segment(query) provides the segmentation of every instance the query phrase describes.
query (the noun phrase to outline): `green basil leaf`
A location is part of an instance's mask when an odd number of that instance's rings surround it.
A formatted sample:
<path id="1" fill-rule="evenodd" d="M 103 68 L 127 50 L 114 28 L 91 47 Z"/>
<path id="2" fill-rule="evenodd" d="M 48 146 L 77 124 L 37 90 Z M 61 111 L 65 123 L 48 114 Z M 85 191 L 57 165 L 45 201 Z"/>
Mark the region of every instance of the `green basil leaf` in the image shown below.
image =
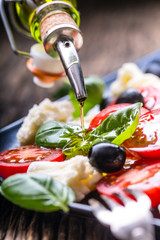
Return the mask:
<path id="1" fill-rule="evenodd" d="M 37 211 L 46 212 L 61 210 L 65 212 L 69 211 L 68 205 L 75 200 L 73 191 L 69 187 L 54 179 L 49 176 L 41 174 L 16 174 L 3 181 L 1 188 L 1 194 L 10 201 L 19 206 L 28 209 Z"/>
<path id="2" fill-rule="evenodd" d="M 136 103 L 118 110 L 107 117 L 99 126 L 88 133 L 88 139 L 93 141 L 93 145 L 100 142 L 104 142 L 108 141 L 116 144 L 119 145 L 125 141 L 126 139 L 130 138 L 136 129 L 137 126 L 139 121 L 139 115 L 142 104 L 140 103 Z"/>
<path id="3" fill-rule="evenodd" d="M 84 115 L 86 115 L 88 111 L 94 107 L 95 105 L 100 104 L 103 95 L 104 87 L 105 86 L 103 81 L 99 77 L 95 75 L 92 75 L 85 78 L 85 83 L 87 94 L 87 98 L 84 105 Z M 75 110 L 73 114 L 73 117 L 77 118 L 80 117 L 79 105 L 72 89 L 71 88 L 69 92 L 70 100 L 73 105 Z"/>
<path id="4" fill-rule="evenodd" d="M 44 124 L 38 129 L 35 139 L 35 143 L 40 146 L 47 147 L 56 147 L 63 148 L 72 137 L 81 133 L 81 127 L 77 125 L 67 124 L 62 122 L 56 121 L 51 121 Z"/>

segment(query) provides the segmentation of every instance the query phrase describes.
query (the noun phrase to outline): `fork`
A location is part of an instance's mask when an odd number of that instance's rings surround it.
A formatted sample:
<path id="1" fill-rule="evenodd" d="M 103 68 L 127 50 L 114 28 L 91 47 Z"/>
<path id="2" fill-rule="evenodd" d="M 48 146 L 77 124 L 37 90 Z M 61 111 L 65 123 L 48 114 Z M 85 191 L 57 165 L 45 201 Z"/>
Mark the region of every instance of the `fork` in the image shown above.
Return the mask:
<path id="1" fill-rule="evenodd" d="M 104 202 L 110 209 L 110 210 L 106 208 L 103 204 L 98 201 L 94 199 L 90 199 L 89 202 L 93 213 L 96 218 L 105 226 L 110 226 L 112 233 L 116 238 L 126 240 L 155 240 L 154 233 L 154 228 L 152 224 L 152 215 L 150 211 L 151 203 L 149 197 L 145 194 L 136 190 L 130 190 L 126 189 L 123 194 L 113 194 L 122 204 L 119 203 L 115 200 L 113 198 L 102 195 L 101 197 Z"/>

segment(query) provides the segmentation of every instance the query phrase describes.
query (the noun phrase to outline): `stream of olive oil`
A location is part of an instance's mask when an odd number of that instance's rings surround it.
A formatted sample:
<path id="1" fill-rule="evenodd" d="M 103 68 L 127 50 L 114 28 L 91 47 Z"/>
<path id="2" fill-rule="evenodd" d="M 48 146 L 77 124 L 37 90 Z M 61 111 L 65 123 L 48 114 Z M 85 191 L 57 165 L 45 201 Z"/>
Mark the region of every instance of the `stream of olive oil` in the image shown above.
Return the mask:
<path id="1" fill-rule="evenodd" d="M 82 137 L 84 138 L 85 133 L 84 124 L 84 102 L 81 102 L 79 103 L 80 113 L 81 126 L 82 130 Z"/>

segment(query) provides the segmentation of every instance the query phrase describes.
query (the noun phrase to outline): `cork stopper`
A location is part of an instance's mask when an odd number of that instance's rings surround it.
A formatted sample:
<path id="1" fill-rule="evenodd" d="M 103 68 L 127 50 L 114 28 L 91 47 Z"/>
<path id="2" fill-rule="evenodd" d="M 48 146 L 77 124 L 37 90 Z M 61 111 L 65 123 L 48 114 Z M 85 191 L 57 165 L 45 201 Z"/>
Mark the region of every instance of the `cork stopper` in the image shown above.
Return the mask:
<path id="1" fill-rule="evenodd" d="M 75 22 L 70 15 L 66 12 L 53 12 L 49 14 L 44 18 L 43 19 L 40 25 L 40 30 L 42 42 L 44 42 L 45 37 L 49 30 L 56 27 L 61 25 L 62 24 L 69 24 L 74 26 L 77 27 L 76 23 Z"/>
<path id="2" fill-rule="evenodd" d="M 55 57 L 56 55 L 55 47 L 54 45 L 57 40 L 60 36 L 66 36 L 73 41 L 75 48 L 78 50 L 82 47 L 83 43 L 83 39 L 81 33 L 81 32 L 74 20 L 72 19 L 71 15 L 66 12 L 62 11 L 55 11 L 57 12 L 52 12 L 42 19 L 40 26 L 40 29 L 41 37 L 44 47 L 46 51 L 50 56 Z"/>

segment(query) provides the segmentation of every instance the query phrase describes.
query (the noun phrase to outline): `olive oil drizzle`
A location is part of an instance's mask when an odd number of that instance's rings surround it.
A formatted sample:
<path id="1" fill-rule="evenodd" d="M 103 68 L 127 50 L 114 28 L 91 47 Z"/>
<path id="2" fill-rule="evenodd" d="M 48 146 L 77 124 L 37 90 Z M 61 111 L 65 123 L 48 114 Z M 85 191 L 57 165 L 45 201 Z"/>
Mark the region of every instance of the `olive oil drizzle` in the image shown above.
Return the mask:
<path id="1" fill-rule="evenodd" d="M 81 126 L 82 130 L 82 137 L 84 138 L 85 133 L 84 124 L 84 102 L 81 102 L 79 103 L 80 113 Z"/>

